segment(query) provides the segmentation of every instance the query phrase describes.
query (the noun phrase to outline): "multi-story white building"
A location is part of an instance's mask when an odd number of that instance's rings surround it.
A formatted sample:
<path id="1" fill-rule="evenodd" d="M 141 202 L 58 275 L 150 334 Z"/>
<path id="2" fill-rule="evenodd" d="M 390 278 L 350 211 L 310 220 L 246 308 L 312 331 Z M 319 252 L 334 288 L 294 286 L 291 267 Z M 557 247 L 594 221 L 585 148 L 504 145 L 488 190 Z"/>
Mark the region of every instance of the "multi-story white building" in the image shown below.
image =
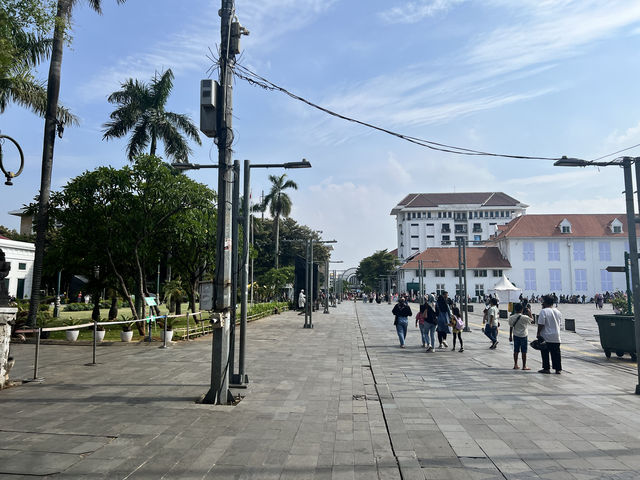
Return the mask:
<path id="1" fill-rule="evenodd" d="M 443 245 L 454 245 L 459 237 L 471 243 L 488 240 L 496 231 L 496 227 L 508 223 L 514 218 L 524 214 L 528 206 L 501 192 L 469 192 L 464 193 L 413 193 L 408 195 L 397 205 L 392 210 L 390 214 L 396 216 L 397 232 L 398 258 L 403 262 L 412 256 L 431 247 L 439 247 Z"/>
<path id="2" fill-rule="evenodd" d="M 626 289 L 625 273 L 608 273 L 607 266 L 624 266 L 624 252 L 629 250 L 626 214 L 545 214 L 541 215 L 524 215 L 499 228 L 498 233 L 492 240 L 511 264 L 510 281 L 523 290 L 523 295 L 541 294 L 554 292 L 558 295 L 584 295 L 590 299 L 594 294 Z"/>
<path id="3" fill-rule="evenodd" d="M 19 299 L 29 297 L 31 291 L 35 250 L 34 244 L 25 242 L 14 241 L 0 235 L 0 248 L 4 253 L 6 258 L 5 261 L 10 262 L 11 268 L 8 277 L 4 279 L 7 285 L 10 296 L 14 296 Z"/>
<path id="4" fill-rule="evenodd" d="M 447 290 L 452 297 L 459 292 L 459 268 L 458 249 L 449 247 L 432 247 L 415 256 L 399 268 L 399 291 L 416 294 L 419 292 L 420 262 L 422 262 L 422 269 L 425 293 L 435 292 L 439 294 Z M 491 247 L 474 247 L 466 250 L 467 277 L 467 292 L 469 296 L 479 298 L 488 293 L 503 275 L 511 276 L 511 265 L 496 246 Z"/>

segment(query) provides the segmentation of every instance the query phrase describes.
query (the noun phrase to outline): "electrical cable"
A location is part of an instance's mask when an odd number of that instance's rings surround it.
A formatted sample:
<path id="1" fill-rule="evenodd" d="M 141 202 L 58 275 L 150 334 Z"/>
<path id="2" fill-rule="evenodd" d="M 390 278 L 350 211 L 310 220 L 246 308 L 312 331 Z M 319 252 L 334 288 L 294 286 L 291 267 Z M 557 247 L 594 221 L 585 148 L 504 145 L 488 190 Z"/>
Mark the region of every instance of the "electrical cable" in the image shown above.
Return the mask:
<path id="1" fill-rule="evenodd" d="M 345 120 L 388 134 L 409 142 L 434 150 L 461 155 L 476 156 L 485 156 L 517 159 L 559 161 L 562 158 L 556 157 L 547 157 L 523 155 L 503 154 L 477 150 L 445 144 L 403 134 L 335 112 L 329 109 L 316 104 L 280 86 L 257 74 L 241 64 L 237 62 L 233 68 L 233 72 L 237 77 L 246 81 L 250 84 L 271 91 L 278 91 L 292 98 L 330 115 Z M 640 146 L 640 143 L 600 157 L 591 161 L 596 161 Z"/>

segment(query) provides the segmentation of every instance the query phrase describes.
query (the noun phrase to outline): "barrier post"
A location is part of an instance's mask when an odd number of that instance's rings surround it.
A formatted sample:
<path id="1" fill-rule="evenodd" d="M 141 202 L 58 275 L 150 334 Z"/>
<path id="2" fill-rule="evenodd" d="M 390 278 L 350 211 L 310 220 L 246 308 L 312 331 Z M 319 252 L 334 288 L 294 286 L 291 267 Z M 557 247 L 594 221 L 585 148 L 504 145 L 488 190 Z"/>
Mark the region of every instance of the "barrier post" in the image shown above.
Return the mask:
<path id="1" fill-rule="evenodd" d="M 200 312 L 200 321 L 202 328 L 202 334 L 204 337 L 205 333 L 205 327 L 203 322 L 202 321 L 202 315 Z"/>
<path id="2" fill-rule="evenodd" d="M 34 371 L 32 382 L 43 382 L 45 378 L 38 377 L 39 355 L 40 344 L 42 329 L 42 327 L 38 327 L 37 331 L 36 346 L 35 352 Z"/>
<path id="3" fill-rule="evenodd" d="M 148 340 L 149 344 L 151 344 L 152 340 L 152 318 L 154 317 L 150 315 L 147 320 L 148 324 L 148 333 L 149 331 Z"/>
<path id="4" fill-rule="evenodd" d="M 166 349 L 167 347 L 167 329 L 168 315 L 166 315 L 164 316 L 163 327 L 163 345 L 160 347 L 158 348 Z"/>
<path id="5" fill-rule="evenodd" d="M 92 366 L 96 366 L 96 359 L 97 331 L 97 322 L 94 318 L 93 331 L 93 351 L 92 355 L 93 355 L 91 364 L 88 365 Z"/>
<path id="6" fill-rule="evenodd" d="M 190 337 L 189 339 L 190 334 L 189 327 L 189 312 L 187 312 L 186 315 L 186 331 L 187 335 L 186 336 L 186 340 L 189 341 Z"/>

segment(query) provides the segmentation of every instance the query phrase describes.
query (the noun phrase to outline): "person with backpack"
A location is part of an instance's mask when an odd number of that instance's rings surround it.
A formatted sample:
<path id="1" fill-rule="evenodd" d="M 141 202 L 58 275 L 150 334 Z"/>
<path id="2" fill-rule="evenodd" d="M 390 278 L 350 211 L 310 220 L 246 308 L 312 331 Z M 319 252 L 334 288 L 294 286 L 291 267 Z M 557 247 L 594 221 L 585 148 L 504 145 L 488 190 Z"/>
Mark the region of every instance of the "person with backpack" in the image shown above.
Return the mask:
<path id="1" fill-rule="evenodd" d="M 431 352 L 435 347 L 435 335 L 437 324 L 437 317 L 435 309 L 435 301 L 433 302 L 426 302 L 426 308 L 424 313 L 425 323 L 426 348 L 426 352 Z"/>
<path id="2" fill-rule="evenodd" d="M 518 362 L 518 353 L 521 353 L 522 357 L 522 370 L 530 370 L 526 364 L 527 360 L 528 338 L 528 325 L 533 321 L 524 311 L 523 304 L 518 303 L 514 305 L 514 314 L 511 315 L 508 320 L 510 326 L 513 330 L 513 351 L 514 365 L 513 369 L 519 369 Z"/>
<path id="3" fill-rule="evenodd" d="M 452 310 L 451 326 L 453 331 L 453 344 L 452 351 L 456 351 L 456 338 L 459 339 L 460 348 L 459 353 L 464 351 L 462 338 L 460 333 L 464 330 L 464 325 L 459 308 L 454 306 Z"/>

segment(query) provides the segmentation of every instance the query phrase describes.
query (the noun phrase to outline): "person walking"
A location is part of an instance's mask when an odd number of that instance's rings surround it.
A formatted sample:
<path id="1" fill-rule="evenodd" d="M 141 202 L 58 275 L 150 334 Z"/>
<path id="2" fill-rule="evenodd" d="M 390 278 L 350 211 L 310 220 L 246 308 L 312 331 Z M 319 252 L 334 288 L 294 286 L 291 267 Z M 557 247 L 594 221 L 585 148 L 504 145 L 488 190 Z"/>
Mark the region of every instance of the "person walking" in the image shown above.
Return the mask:
<path id="1" fill-rule="evenodd" d="M 425 312 L 428 305 L 425 303 L 420 305 L 420 309 L 416 316 L 416 327 L 419 327 L 421 333 L 422 345 L 423 349 L 428 343 L 428 338 L 427 340 L 426 336 Z"/>
<path id="2" fill-rule="evenodd" d="M 459 308 L 454 306 L 452 310 L 451 325 L 453 332 L 453 344 L 452 351 L 456 351 L 456 337 L 459 341 L 460 346 L 459 353 L 464 351 L 462 338 L 460 333 L 464 330 L 464 325 Z"/>
<path id="3" fill-rule="evenodd" d="M 499 343 L 497 338 L 498 334 L 498 330 L 499 322 L 498 320 L 499 316 L 498 303 L 497 299 L 492 297 L 490 301 L 490 305 L 487 311 L 486 324 L 484 330 L 485 335 L 490 339 L 492 343 L 489 349 L 495 349 L 498 343 Z"/>
<path id="4" fill-rule="evenodd" d="M 304 291 L 304 289 L 301 289 L 301 290 L 298 297 L 298 305 L 301 311 L 298 315 L 302 315 L 305 313 L 306 297 Z"/>
<path id="5" fill-rule="evenodd" d="M 435 309 L 435 298 L 433 302 L 427 302 L 425 311 L 424 315 L 425 319 L 426 350 L 426 352 L 431 352 L 435 347 L 435 334 L 437 326 L 437 317 Z"/>
<path id="6" fill-rule="evenodd" d="M 528 326 L 532 320 L 524 311 L 522 303 L 514 304 L 514 313 L 510 316 L 508 321 L 510 326 L 513 330 L 513 351 L 514 365 L 513 369 L 519 369 L 518 362 L 518 354 L 521 353 L 522 359 L 522 370 L 531 370 L 526 365 L 527 360 L 528 338 Z"/>
<path id="7" fill-rule="evenodd" d="M 450 331 L 449 322 L 450 322 L 451 312 L 447 301 L 448 297 L 448 292 L 444 291 L 438 298 L 436 304 L 437 326 L 436 330 L 438 334 L 439 348 L 447 348 L 448 346 L 446 339 L 447 335 Z"/>
<path id="8" fill-rule="evenodd" d="M 538 321 L 537 336 L 542 338 L 546 342 L 547 348 L 541 350 L 542 364 L 542 368 L 538 373 L 550 374 L 550 366 L 556 371 L 556 374 L 560 374 L 562 370 L 560 346 L 561 342 L 560 335 L 560 327 L 562 320 L 562 315 L 558 309 L 554 307 L 554 298 L 548 294 L 542 297 L 542 309 L 538 317 Z M 549 360 L 549 356 L 551 356 L 551 366 Z"/>
<path id="9" fill-rule="evenodd" d="M 393 307 L 392 313 L 395 317 L 394 323 L 396 327 L 397 334 L 399 339 L 401 348 L 405 348 L 405 341 L 407 333 L 408 323 L 408 318 L 412 316 L 411 308 L 407 304 L 405 298 L 401 296 L 399 299 L 397 304 Z"/>

